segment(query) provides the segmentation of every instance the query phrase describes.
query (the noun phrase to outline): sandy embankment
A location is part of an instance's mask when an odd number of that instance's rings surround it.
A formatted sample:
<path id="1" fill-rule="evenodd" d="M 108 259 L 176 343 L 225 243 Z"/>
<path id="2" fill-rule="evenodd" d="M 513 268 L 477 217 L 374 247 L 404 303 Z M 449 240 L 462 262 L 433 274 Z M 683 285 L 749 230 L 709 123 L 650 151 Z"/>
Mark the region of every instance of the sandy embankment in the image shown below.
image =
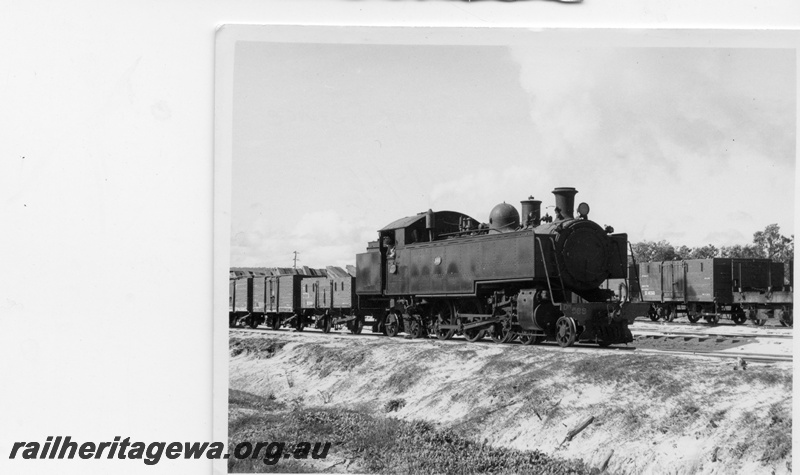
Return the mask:
<path id="1" fill-rule="evenodd" d="M 362 337 L 317 337 L 313 335 L 233 332 L 231 337 L 230 388 L 281 401 L 297 401 L 306 406 L 342 406 L 384 415 L 388 401 L 402 400 L 405 404 L 390 416 L 409 420 L 420 419 L 463 430 L 464 434 L 493 445 L 526 450 L 537 449 L 564 459 L 580 458 L 592 466 L 601 466 L 613 450 L 607 469 L 613 473 L 791 473 L 791 363 L 751 364 L 746 371 L 733 371 L 734 361 L 670 356 L 635 355 L 625 351 L 578 352 L 542 346 L 501 345 Z M 562 443 L 568 431 L 592 415 L 595 421 L 570 442 Z"/>

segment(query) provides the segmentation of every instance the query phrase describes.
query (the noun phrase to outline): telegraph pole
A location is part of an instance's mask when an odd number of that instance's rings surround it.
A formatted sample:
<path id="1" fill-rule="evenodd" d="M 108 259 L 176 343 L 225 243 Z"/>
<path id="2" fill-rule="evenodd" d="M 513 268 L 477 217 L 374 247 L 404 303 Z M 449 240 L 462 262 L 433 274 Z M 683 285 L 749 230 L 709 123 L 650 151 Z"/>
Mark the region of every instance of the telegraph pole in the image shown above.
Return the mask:
<path id="1" fill-rule="evenodd" d="M 297 262 L 298 260 L 297 255 L 300 253 L 297 251 L 293 251 L 294 256 L 293 261 L 294 262 L 293 267 L 294 268 L 296 269 L 297 267 Z"/>

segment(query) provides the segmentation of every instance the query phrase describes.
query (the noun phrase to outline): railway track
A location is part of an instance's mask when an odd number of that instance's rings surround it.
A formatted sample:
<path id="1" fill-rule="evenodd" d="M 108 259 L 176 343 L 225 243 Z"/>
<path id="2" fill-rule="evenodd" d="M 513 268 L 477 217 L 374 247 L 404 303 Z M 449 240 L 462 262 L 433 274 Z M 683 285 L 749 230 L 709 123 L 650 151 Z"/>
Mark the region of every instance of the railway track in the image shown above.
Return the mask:
<path id="1" fill-rule="evenodd" d="M 769 363 L 782 362 L 793 362 L 792 354 L 787 355 L 767 353 L 747 352 L 732 352 L 694 349 L 690 350 L 670 349 L 638 348 L 634 346 L 614 346 L 607 348 L 600 348 L 595 346 L 577 344 L 568 348 L 561 348 L 556 342 L 543 342 L 534 347 L 554 351 L 577 352 L 581 353 L 614 352 L 622 351 L 637 354 L 653 354 L 687 356 L 696 356 L 723 359 L 745 358 L 749 362 Z M 246 327 L 241 329 L 231 329 L 232 332 L 251 334 L 304 336 L 311 338 L 359 338 L 363 337 L 372 338 L 387 338 L 379 333 L 365 332 L 359 335 L 353 335 L 348 332 L 332 332 L 327 334 L 316 330 L 297 332 L 285 329 L 275 330 L 264 328 L 251 329 Z M 723 335 L 709 335 L 687 334 L 685 335 L 651 335 L 655 337 L 714 338 L 731 338 Z M 467 341 L 460 337 L 456 337 L 451 341 L 426 340 L 446 344 L 463 344 Z M 421 340 L 419 339 L 411 340 L 395 337 L 392 341 L 412 344 Z M 482 341 L 469 344 L 494 346 L 498 344 L 490 341 Z M 730 336 L 739 339 L 752 338 L 746 336 L 738 335 Z M 517 340 L 508 344 L 522 346 Z M 764 338 L 769 336 L 763 335 L 758 335 L 754 338 Z"/>
<path id="2" fill-rule="evenodd" d="M 744 339 L 751 339 L 755 338 L 768 339 L 793 339 L 792 335 L 757 333 L 705 333 L 686 331 L 674 331 L 642 330 L 632 329 L 633 335 L 642 335 L 659 334 L 665 336 L 687 337 L 706 338 Z"/>
<path id="3" fill-rule="evenodd" d="M 766 330 L 780 330 L 791 331 L 791 327 L 783 327 L 776 319 L 773 325 L 769 319 L 764 326 L 757 326 L 750 323 L 746 323 L 738 326 L 729 320 L 722 320 L 716 324 L 709 323 L 702 320 L 694 323 L 687 321 L 665 321 L 661 320 L 657 321 L 653 321 L 647 317 L 637 317 L 634 323 L 642 324 L 642 323 L 658 325 L 673 326 L 694 326 L 704 328 L 716 328 L 720 327 L 741 328 L 758 328 Z"/>

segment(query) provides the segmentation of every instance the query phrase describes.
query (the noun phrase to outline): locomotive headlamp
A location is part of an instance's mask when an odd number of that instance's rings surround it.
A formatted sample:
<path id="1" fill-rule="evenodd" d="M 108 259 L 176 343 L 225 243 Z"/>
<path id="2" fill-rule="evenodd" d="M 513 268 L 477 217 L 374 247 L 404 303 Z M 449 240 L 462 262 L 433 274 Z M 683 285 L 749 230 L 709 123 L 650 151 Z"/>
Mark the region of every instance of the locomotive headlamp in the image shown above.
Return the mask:
<path id="1" fill-rule="evenodd" d="M 588 204 L 584 202 L 583 202 L 581 203 L 580 203 L 577 209 L 580 218 L 585 219 L 589 216 L 588 215 L 590 208 Z"/>

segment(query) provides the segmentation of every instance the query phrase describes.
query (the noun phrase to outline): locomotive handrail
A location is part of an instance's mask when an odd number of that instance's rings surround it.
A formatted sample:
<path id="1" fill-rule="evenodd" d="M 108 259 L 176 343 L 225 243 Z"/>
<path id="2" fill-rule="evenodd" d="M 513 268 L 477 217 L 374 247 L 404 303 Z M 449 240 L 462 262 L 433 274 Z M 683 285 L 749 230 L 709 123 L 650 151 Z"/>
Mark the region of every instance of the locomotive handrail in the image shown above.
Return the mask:
<path id="1" fill-rule="evenodd" d="M 563 281 L 561 270 L 558 262 L 558 258 L 557 257 L 555 261 L 556 264 L 556 268 L 561 286 L 562 295 L 566 295 L 566 290 Z M 554 238 L 551 234 L 549 238 L 551 242 L 553 247 L 552 247 L 555 252 L 556 247 L 555 243 Z"/>
<path id="2" fill-rule="evenodd" d="M 488 234 L 489 230 L 488 228 L 482 229 L 477 228 L 471 230 L 457 231 L 449 233 L 439 233 L 438 236 L 443 237 L 450 237 L 466 235 L 483 235 Z"/>
<path id="3" fill-rule="evenodd" d="M 549 290 L 551 303 L 555 306 L 552 289 L 546 263 L 545 256 L 542 243 L 540 237 L 534 235 L 536 240 L 539 245 L 542 258 L 542 261 Z"/>

